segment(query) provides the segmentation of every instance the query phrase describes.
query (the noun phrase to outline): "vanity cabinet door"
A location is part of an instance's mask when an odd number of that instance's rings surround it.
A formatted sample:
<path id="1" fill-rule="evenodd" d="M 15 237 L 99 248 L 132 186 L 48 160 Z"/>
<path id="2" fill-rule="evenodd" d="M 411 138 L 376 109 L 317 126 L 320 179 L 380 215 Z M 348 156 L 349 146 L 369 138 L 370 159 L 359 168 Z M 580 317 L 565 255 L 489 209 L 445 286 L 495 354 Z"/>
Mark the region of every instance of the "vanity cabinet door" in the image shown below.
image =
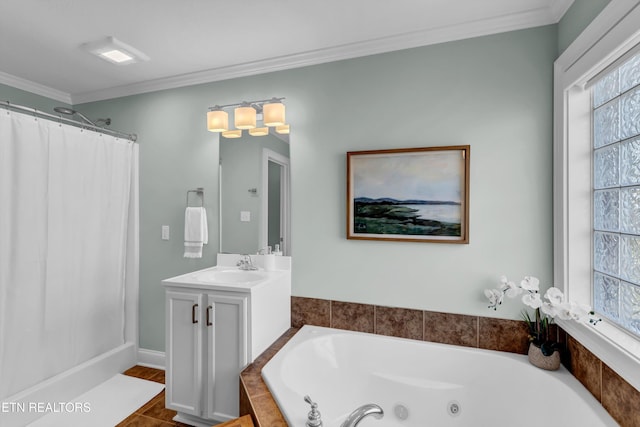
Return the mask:
<path id="1" fill-rule="evenodd" d="M 204 306 L 203 308 L 204 295 L 199 293 L 172 291 L 166 291 L 166 407 L 184 413 L 200 416 L 202 411 L 203 363 L 203 336 L 202 331 Z"/>
<path id="2" fill-rule="evenodd" d="M 209 293 L 207 297 L 207 306 L 209 322 L 206 329 L 208 350 L 207 368 L 209 372 L 207 376 L 207 418 L 217 420 L 228 420 L 238 417 L 239 409 L 239 373 L 248 363 L 248 323 L 247 319 L 248 295 L 221 294 Z"/>

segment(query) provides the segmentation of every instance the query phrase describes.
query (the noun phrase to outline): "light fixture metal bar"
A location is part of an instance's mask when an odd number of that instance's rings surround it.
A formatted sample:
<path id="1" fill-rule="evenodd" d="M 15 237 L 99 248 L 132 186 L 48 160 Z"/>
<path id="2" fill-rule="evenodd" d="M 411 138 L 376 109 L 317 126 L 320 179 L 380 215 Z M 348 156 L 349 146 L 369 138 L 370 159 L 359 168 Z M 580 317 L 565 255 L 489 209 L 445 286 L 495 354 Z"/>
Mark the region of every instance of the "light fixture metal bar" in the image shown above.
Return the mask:
<path id="1" fill-rule="evenodd" d="M 247 101 L 243 101 L 239 103 L 228 104 L 222 105 L 217 105 L 208 108 L 209 111 L 234 107 L 245 105 L 253 105 L 255 104 L 261 106 L 266 103 L 271 102 L 279 102 L 285 99 L 285 97 L 272 97 L 272 98 L 261 100 Z"/>

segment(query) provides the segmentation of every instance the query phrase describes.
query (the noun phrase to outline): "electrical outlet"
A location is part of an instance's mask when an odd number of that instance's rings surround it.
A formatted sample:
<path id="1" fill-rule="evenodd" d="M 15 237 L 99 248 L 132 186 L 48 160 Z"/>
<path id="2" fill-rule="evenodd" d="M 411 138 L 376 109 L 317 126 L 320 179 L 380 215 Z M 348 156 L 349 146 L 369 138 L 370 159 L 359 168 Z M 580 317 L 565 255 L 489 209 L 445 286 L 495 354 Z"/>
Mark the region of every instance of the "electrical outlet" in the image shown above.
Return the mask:
<path id="1" fill-rule="evenodd" d="M 169 240 L 170 238 L 170 227 L 167 225 L 163 225 L 162 228 L 162 240 Z"/>
<path id="2" fill-rule="evenodd" d="M 251 220 L 251 212 L 249 211 L 241 211 L 240 214 L 240 221 L 245 222 L 250 222 Z"/>

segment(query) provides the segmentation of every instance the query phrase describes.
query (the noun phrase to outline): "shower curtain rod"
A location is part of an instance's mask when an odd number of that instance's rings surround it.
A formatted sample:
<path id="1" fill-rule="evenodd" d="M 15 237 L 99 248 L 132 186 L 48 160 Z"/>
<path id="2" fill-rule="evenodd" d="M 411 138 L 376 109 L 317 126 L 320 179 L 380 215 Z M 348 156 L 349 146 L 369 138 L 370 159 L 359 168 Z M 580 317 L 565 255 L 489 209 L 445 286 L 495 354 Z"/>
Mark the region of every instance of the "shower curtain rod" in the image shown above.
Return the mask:
<path id="1" fill-rule="evenodd" d="M 0 107 L 7 109 L 11 109 L 21 111 L 32 114 L 39 117 L 61 122 L 85 129 L 114 136 L 125 137 L 133 142 L 137 141 L 137 134 L 129 134 L 93 125 L 71 119 L 41 111 L 33 108 L 11 103 L 8 101 L 0 100 Z"/>

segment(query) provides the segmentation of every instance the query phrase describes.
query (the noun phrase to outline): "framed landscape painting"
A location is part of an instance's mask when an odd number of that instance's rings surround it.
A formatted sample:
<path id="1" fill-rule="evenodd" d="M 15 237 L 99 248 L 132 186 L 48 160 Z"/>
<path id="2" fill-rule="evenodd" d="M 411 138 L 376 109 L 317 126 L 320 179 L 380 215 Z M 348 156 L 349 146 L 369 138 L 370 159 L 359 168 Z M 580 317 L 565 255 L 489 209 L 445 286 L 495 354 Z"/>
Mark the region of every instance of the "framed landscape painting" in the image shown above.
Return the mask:
<path id="1" fill-rule="evenodd" d="M 468 243 L 469 229 L 469 167 L 470 145 L 347 152 L 347 239 L 356 239 L 448 243 Z"/>

